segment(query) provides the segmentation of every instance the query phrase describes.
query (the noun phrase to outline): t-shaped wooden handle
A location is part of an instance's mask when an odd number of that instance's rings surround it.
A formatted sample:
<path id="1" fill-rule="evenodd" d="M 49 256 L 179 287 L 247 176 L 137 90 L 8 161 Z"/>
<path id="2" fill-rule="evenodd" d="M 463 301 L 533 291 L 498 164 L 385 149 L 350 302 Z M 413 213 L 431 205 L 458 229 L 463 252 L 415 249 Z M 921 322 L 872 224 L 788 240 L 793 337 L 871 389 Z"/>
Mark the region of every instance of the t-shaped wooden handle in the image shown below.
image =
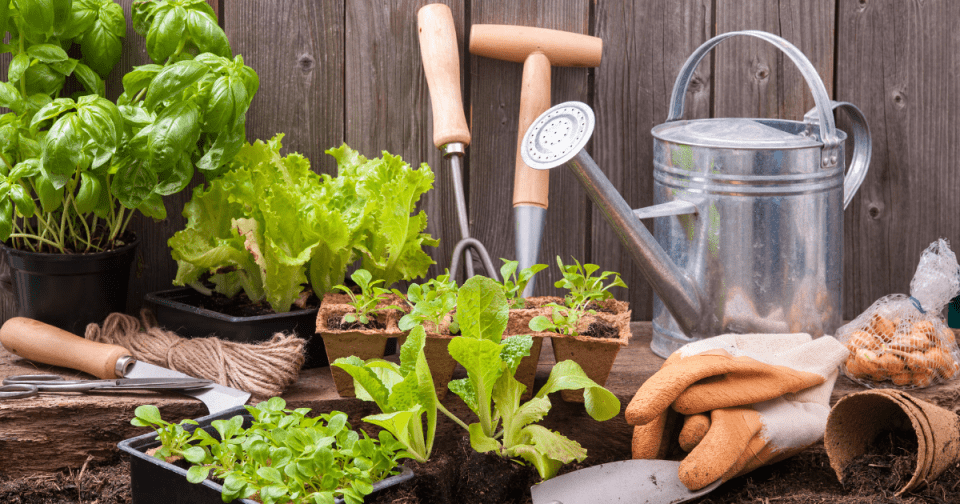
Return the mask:
<path id="1" fill-rule="evenodd" d="M 460 142 L 467 146 L 471 139 L 464 113 L 460 84 L 460 71 L 459 54 L 454 22 L 450 8 L 443 4 L 430 4 L 418 10 L 418 31 L 424 71 L 430 93 L 433 113 L 434 143 L 439 148 L 448 143 Z"/>
<path id="2" fill-rule="evenodd" d="M 548 207 L 549 172 L 532 169 L 523 162 L 520 153 L 522 138 L 533 121 L 551 106 L 551 82 L 550 75 L 552 66 L 594 67 L 600 64 L 602 52 L 602 38 L 564 31 L 524 26 L 481 24 L 472 26 L 469 49 L 472 54 L 507 61 L 524 63 L 518 127 L 518 139 L 514 183 L 513 206 L 536 206 L 544 209 Z"/>

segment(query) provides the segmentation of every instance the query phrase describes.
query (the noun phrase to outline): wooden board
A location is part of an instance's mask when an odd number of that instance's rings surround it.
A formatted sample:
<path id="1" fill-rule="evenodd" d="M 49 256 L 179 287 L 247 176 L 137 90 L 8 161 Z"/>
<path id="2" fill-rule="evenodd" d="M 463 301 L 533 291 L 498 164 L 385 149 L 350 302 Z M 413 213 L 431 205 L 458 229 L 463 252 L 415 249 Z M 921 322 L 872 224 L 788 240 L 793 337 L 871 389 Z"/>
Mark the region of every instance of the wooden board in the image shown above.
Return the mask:
<path id="1" fill-rule="evenodd" d="M 653 204 L 653 139 L 649 129 L 666 120 L 672 90 L 678 71 L 691 52 L 710 37 L 713 24 L 711 2 L 707 0 L 691 0 L 680 2 L 664 0 L 652 2 L 629 2 L 603 1 L 598 3 L 596 11 L 596 35 L 604 40 L 604 60 L 596 74 L 594 105 L 597 123 L 589 149 L 594 160 L 632 208 L 642 208 Z M 648 320 L 652 318 L 653 291 L 600 211 L 593 207 L 590 217 L 591 235 L 590 261 L 599 265 L 602 271 L 619 271 L 629 288 L 625 291 L 615 288 L 617 298 L 630 301 L 634 319 Z M 698 68 L 686 95 L 686 118 L 709 118 L 712 92 L 710 60 L 706 60 Z M 642 222 L 653 233 L 653 220 Z"/>
<path id="2" fill-rule="evenodd" d="M 64 468 L 79 468 L 91 454 L 97 461 L 117 457 L 116 443 L 150 431 L 128 425 L 135 409 L 139 404 L 155 404 L 165 420 L 173 421 L 207 415 L 205 407 L 196 399 L 174 394 L 131 393 L 120 395 L 46 394 L 32 398 L 0 401 L 0 451 L 6 455 L 0 459 L 0 476 L 16 477 L 34 473 L 54 472 Z M 597 422 L 589 418 L 581 404 L 563 402 L 557 394 L 550 395 L 553 407 L 542 424 L 574 439 L 587 449 L 624 459 L 629 458 L 632 427 L 626 424 L 622 412 L 641 384 L 661 367 L 663 360 L 650 351 L 651 323 L 634 321 L 631 325 L 633 336 L 629 344 L 618 353 L 606 385 L 621 401 L 621 414 L 605 422 Z M 373 404 L 338 397 L 328 367 L 303 370 L 297 383 L 282 395 L 290 407 L 307 407 L 317 411 L 341 410 L 347 413 L 354 428 L 364 425 L 361 417 L 378 412 Z M 0 379 L 16 374 L 55 373 L 68 378 L 90 378 L 70 370 L 35 364 L 15 356 L 0 347 Z M 911 391 L 912 395 L 960 412 L 960 380 L 947 384 Z M 544 341 L 534 387 L 538 390 L 545 382 L 555 362 L 549 338 Z M 449 393 L 442 403 L 455 414 L 468 422 L 475 421 L 460 399 Z M 864 389 L 842 376 L 833 390 L 831 405 L 846 394 Z M 451 421 L 441 417 L 438 427 L 438 439 L 464 435 L 462 430 Z M 463 377 L 463 369 L 458 369 L 453 378 Z"/>
<path id="3" fill-rule="evenodd" d="M 471 115 L 468 119 L 475 139 L 469 153 L 468 202 L 472 235 L 484 244 L 498 269 L 502 259 L 517 259 L 514 236 L 515 220 L 513 210 L 513 181 L 516 159 L 522 64 L 471 55 L 468 67 L 473 80 L 470 86 Z M 548 269 L 537 275 L 535 295 L 558 295 L 559 291 L 552 286 L 560 277 L 555 258 L 560 255 L 566 263 L 572 263 L 571 256 L 583 261 L 587 255 L 589 234 L 587 230 L 588 209 L 586 196 L 573 174 L 563 167 L 550 171 L 549 202 L 540 248 L 539 262 L 549 265 Z M 590 3 L 583 0 L 563 0 L 550 2 L 472 2 L 471 24 L 502 24 L 538 27 L 590 35 L 589 21 Z M 570 100 L 589 101 L 589 76 L 594 70 L 583 68 L 553 67 L 551 73 L 551 103 L 555 104 Z"/>

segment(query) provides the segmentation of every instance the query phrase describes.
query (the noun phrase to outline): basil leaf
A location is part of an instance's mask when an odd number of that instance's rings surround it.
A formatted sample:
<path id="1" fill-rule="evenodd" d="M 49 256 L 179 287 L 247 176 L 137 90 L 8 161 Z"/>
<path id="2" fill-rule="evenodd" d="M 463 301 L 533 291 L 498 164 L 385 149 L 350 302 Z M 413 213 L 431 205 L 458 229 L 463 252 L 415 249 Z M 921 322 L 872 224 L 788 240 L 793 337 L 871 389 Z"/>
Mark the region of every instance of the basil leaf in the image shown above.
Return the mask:
<path id="1" fill-rule="evenodd" d="M 247 95 L 242 83 L 237 79 L 226 76 L 222 76 L 215 81 L 210 91 L 210 96 L 204 116 L 203 132 L 215 132 L 223 129 L 243 112 L 237 113 L 237 106 L 236 99 L 239 95 L 245 99 Z M 238 87 L 243 93 L 236 93 L 233 87 Z"/>
<path id="2" fill-rule="evenodd" d="M 65 76 L 71 75 L 79 63 L 79 61 L 69 57 L 66 61 L 49 63 L 48 65 L 55 71 Z"/>
<path id="3" fill-rule="evenodd" d="M 55 187 L 53 183 L 42 171 L 37 177 L 35 183 L 36 191 L 40 200 L 42 209 L 46 212 L 51 212 L 57 209 L 61 206 L 63 199 L 64 189 Z"/>
<path id="4" fill-rule="evenodd" d="M 122 80 L 125 94 L 132 96 L 136 95 L 139 91 L 147 87 L 160 71 L 164 67 L 154 64 L 150 64 L 136 67 L 131 71 L 124 75 Z"/>
<path id="5" fill-rule="evenodd" d="M 7 82 L 0 82 L 0 107 L 4 107 L 9 108 L 15 112 L 20 113 L 16 108 L 19 108 L 21 99 L 19 91 L 11 84 Z M 4 3 L 0 0 L 0 4 Z"/>
<path id="6" fill-rule="evenodd" d="M 142 108 L 137 106 L 123 105 L 118 107 L 119 110 L 124 122 L 141 128 L 153 123 L 155 118 L 154 116 Z"/>
<path id="7" fill-rule="evenodd" d="M 60 27 L 65 27 L 71 17 L 73 0 L 50 0 L 53 12 L 53 21 L 52 30 L 56 30 Z M 54 33 L 51 30 L 51 35 Z"/>
<path id="8" fill-rule="evenodd" d="M 9 82 L 16 82 L 20 81 L 24 73 L 29 66 L 30 62 L 30 58 L 24 53 L 20 53 L 13 57 L 8 68 L 8 78 Z"/>
<path id="9" fill-rule="evenodd" d="M 54 70 L 49 65 L 42 63 L 30 66 L 23 73 L 24 86 L 28 94 L 40 93 L 51 96 L 58 94 L 65 82 L 64 75 Z"/>
<path id="10" fill-rule="evenodd" d="M 139 212 L 148 217 L 158 220 L 163 220 L 168 216 L 162 199 L 160 195 L 154 192 L 144 199 L 137 208 Z"/>
<path id="11" fill-rule="evenodd" d="M 41 165 L 39 159 L 34 158 L 32 159 L 27 159 L 18 163 L 11 171 L 8 177 L 12 180 L 17 180 L 24 178 L 33 177 L 41 172 Z"/>
<path id="12" fill-rule="evenodd" d="M 137 159 L 118 170 L 112 183 L 112 189 L 119 202 L 126 208 L 137 208 L 149 197 L 157 183 L 157 176 L 142 159 Z"/>
<path id="13" fill-rule="evenodd" d="M 177 161 L 181 152 L 192 152 L 199 137 L 199 111 L 197 105 L 190 101 L 177 103 L 165 109 L 159 116 L 150 131 L 148 136 L 149 160 L 152 171 L 156 172 L 170 168 L 171 164 Z"/>
<path id="14" fill-rule="evenodd" d="M 32 133 L 36 134 L 40 124 L 47 120 L 54 118 L 66 111 L 76 109 L 76 103 L 72 100 L 68 98 L 58 98 L 39 109 L 34 115 L 29 127 Z"/>
<path id="15" fill-rule="evenodd" d="M 64 41 L 71 40 L 75 38 L 90 28 L 96 19 L 96 7 L 91 0 L 75 0 L 69 21 L 63 26 L 61 31 L 56 34 L 59 39 Z"/>
<path id="16" fill-rule="evenodd" d="M 84 60 L 101 77 L 105 78 L 120 60 L 122 49 L 122 43 L 119 36 L 114 33 L 107 24 L 98 20 L 84 35 L 80 43 L 80 47 Z"/>
<path id="17" fill-rule="evenodd" d="M 190 10 L 186 12 L 186 29 L 192 40 L 197 47 L 201 52 L 207 52 L 228 58 L 232 57 L 232 51 L 227 37 L 223 31 L 218 25 L 215 17 L 197 10 Z"/>
<path id="18" fill-rule="evenodd" d="M 43 151 L 42 158 L 42 168 L 44 173 L 51 181 L 56 189 L 64 187 L 74 173 L 81 160 L 81 150 L 83 146 L 82 136 L 79 129 L 77 116 L 74 112 L 59 118 L 51 127 L 42 144 Z"/>
<path id="19" fill-rule="evenodd" d="M 154 110 L 158 104 L 181 94 L 185 89 L 199 80 L 209 71 L 207 67 L 192 60 L 185 60 L 169 66 L 160 71 L 155 77 L 149 87 L 143 105 L 150 110 Z"/>
<path id="20" fill-rule="evenodd" d="M 78 213 L 85 214 L 92 212 L 98 206 L 102 204 L 104 194 L 104 182 L 98 177 L 88 172 L 82 172 L 81 177 L 80 186 L 75 199 L 75 203 Z"/>
<path id="21" fill-rule="evenodd" d="M 96 72 L 86 65 L 79 62 L 74 70 L 74 75 L 88 93 L 100 96 L 106 96 L 105 83 Z"/>
<path id="22" fill-rule="evenodd" d="M 54 20 L 55 16 L 54 7 L 52 0 L 13 0 L 16 7 L 19 12 L 20 16 L 18 27 L 27 40 L 34 44 L 41 44 L 46 42 L 49 35 L 53 34 Z"/>
<path id="23" fill-rule="evenodd" d="M 159 195 L 164 196 L 173 194 L 185 189 L 192 179 L 194 172 L 194 166 L 188 154 L 183 153 L 180 158 L 179 162 L 175 163 L 171 169 L 161 177 L 161 179 L 154 191 Z"/>
<path id="24" fill-rule="evenodd" d="M 8 196 L 11 201 L 15 204 L 17 210 L 23 217 L 28 218 L 33 216 L 36 208 L 33 199 L 27 190 L 21 185 L 17 183 L 10 186 L 10 190 Z"/>
<path id="25" fill-rule="evenodd" d="M 242 120 L 234 129 L 221 131 L 215 138 L 213 143 L 197 163 L 197 168 L 208 172 L 219 168 L 239 152 L 245 141 L 245 124 Z"/>
<path id="26" fill-rule="evenodd" d="M 13 230 L 13 207 L 11 201 L 8 199 L 0 200 L 0 241 L 6 241 L 10 236 Z"/>
<path id="27" fill-rule="evenodd" d="M 26 49 L 26 53 L 30 56 L 44 63 L 49 63 L 65 61 L 69 58 L 66 52 L 60 46 L 52 44 L 40 44 L 36 45 L 32 45 Z"/>
<path id="28" fill-rule="evenodd" d="M 164 13 L 171 8 L 171 6 L 148 0 L 138 0 L 133 2 L 132 9 L 132 20 L 135 32 L 145 37 L 154 21 L 155 17 L 158 12 Z"/>
<path id="29" fill-rule="evenodd" d="M 163 62 L 173 55 L 185 35 L 185 26 L 186 10 L 179 6 L 173 6 L 167 10 L 157 9 L 156 15 L 146 35 L 146 45 L 148 54 L 154 62 Z"/>

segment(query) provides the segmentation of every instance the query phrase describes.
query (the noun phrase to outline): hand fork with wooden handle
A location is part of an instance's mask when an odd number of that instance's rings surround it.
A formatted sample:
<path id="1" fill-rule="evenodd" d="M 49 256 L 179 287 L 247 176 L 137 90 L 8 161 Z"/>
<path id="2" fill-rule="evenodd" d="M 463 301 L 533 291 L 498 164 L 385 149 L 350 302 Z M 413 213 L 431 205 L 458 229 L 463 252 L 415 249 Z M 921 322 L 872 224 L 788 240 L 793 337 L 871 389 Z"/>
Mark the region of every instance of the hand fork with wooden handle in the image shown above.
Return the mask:
<path id="1" fill-rule="evenodd" d="M 5 322 L 0 329 L 0 342 L 11 353 L 36 362 L 83 371 L 102 379 L 123 378 L 188 378 L 186 374 L 134 359 L 124 347 L 91 341 L 40 321 L 21 317 L 14 317 Z M 250 397 L 251 393 L 213 383 L 209 388 L 177 391 L 201 400 L 212 414 L 245 404 Z"/>
<path id="2" fill-rule="evenodd" d="M 450 274 L 456 276 L 461 255 L 470 247 L 478 253 L 488 277 L 496 280 L 498 276 L 486 248 L 480 241 L 470 236 L 468 219 L 463 188 L 461 164 L 465 148 L 470 142 L 471 138 L 464 114 L 460 88 L 459 56 L 455 29 L 451 9 L 445 4 L 430 4 L 418 10 L 418 31 L 424 71 L 430 93 L 433 112 L 433 136 L 435 145 L 440 149 L 443 156 L 449 159 L 461 235 L 461 239 L 455 247 L 451 261 Z M 465 264 L 466 278 L 472 277 L 474 273 L 472 259 L 468 254 Z"/>

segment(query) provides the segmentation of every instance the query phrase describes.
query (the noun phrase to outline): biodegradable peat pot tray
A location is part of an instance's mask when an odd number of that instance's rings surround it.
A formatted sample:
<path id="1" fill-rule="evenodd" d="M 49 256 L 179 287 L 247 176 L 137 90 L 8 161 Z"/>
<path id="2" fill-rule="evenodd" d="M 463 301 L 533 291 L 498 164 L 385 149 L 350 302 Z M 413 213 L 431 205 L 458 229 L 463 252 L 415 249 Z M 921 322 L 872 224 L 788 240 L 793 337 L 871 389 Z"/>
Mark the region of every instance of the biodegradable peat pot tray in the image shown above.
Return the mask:
<path id="1" fill-rule="evenodd" d="M 604 387 L 620 348 L 627 345 L 631 336 L 630 325 L 631 310 L 628 309 L 628 303 L 612 299 L 601 302 L 596 314 L 587 314 L 582 317 L 578 325 L 579 336 L 569 336 L 549 332 L 556 362 L 572 360 L 580 365 L 588 377 L 600 385 Z M 609 338 L 588 336 L 593 323 L 605 323 L 615 328 L 615 333 Z M 584 402 L 583 390 L 561 390 L 561 398 L 568 402 Z M 549 316 L 550 308 L 548 307 L 544 315 Z"/>
<path id="2" fill-rule="evenodd" d="M 329 293 L 325 295 L 315 319 L 316 333 L 322 338 L 328 362 L 333 363 L 336 359 L 352 356 L 356 356 L 365 361 L 369 359 L 383 357 L 386 353 L 388 341 L 399 339 L 401 344 L 406 335 L 396 326 L 402 312 L 395 310 L 376 311 L 373 316 L 380 328 L 367 329 L 362 327 L 346 329 L 341 329 L 335 326 L 345 314 L 355 312 L 354 308 L 348 304 L 349 298 L 346 294 Z M 353 378 L 346 372 L 335 366 L 331 366 L 331 372 L 338 394 L 342 397 L 355 397 Z M 391 296 L 381 302 L 379 306 L 396 305 L 398 300 Z"/>
<path id="3" fill-rule="evenodd" d="M 517 368 L 515 378 L 526 387 L 520 399 L 526 400 L 533 396 L 534 382 L 544 339 L 549 333 L 534 332 L 529 327 L 530 320 L 539 315 L 550 315 L 550 308 L 543 308 L 544 305 L 551 302 L 562 303 L 562 299 L 555 297 L 548 297 L 531 297 L 526 299 L 526 308 L 509 310 L 509 318 L 507 328 L 504 334 L 504 339 L 511 336 L 527 334 L 532 337 L 533 343 L 528 356 L 523 358 Z"/>
<path id="4" fill-rule="evenodd" d="M 227 340 L 244 343 L 257 343 L 269 340 L 276 332 L 293 333 L 306 340 L 304 369 L 322 367 L 328 365 L 322 339 L 314 336 L 314 325 L 319 308 L 311 308 L 281 313 L 275 313 L 253 316 L 233 316 L 200 307 L 204 295 L 189 287 L 182 287 L 145 294 L 145 302 L 153 311 L 160 326 L 186 338 L 215 336 Z"/>
<path id="5" fill-rule="evenodd" d="M 208 479 L 196 485 L 186 480 L 187 469 L 158 459 L 145 452 L 160 445 L 155 431 L 119 442 L 118 449 L 130 457 L 130 490 L 133 504 L 222 504 L 222 485 Z M 202 428 L 216 438 L 218 434 L 211 424 L 215 420 L 227 420 L 239 414 L 244 418 L 244 428 L 251 426 L 252 417 L 243 406 L 238 406 L 216 414 L 198 418 L 196 428 Z M 373 485 L 374 492 L 408 481 L 414 477 L 414 472 L 409 468 L 403 465 L 401 474 L 386 478 Z M 248 498 L 231 501 L 246 504 L 257 504 L 257 502 Z M 342 499 L 337 499 L 336 503 L 342 503 Z"/>

